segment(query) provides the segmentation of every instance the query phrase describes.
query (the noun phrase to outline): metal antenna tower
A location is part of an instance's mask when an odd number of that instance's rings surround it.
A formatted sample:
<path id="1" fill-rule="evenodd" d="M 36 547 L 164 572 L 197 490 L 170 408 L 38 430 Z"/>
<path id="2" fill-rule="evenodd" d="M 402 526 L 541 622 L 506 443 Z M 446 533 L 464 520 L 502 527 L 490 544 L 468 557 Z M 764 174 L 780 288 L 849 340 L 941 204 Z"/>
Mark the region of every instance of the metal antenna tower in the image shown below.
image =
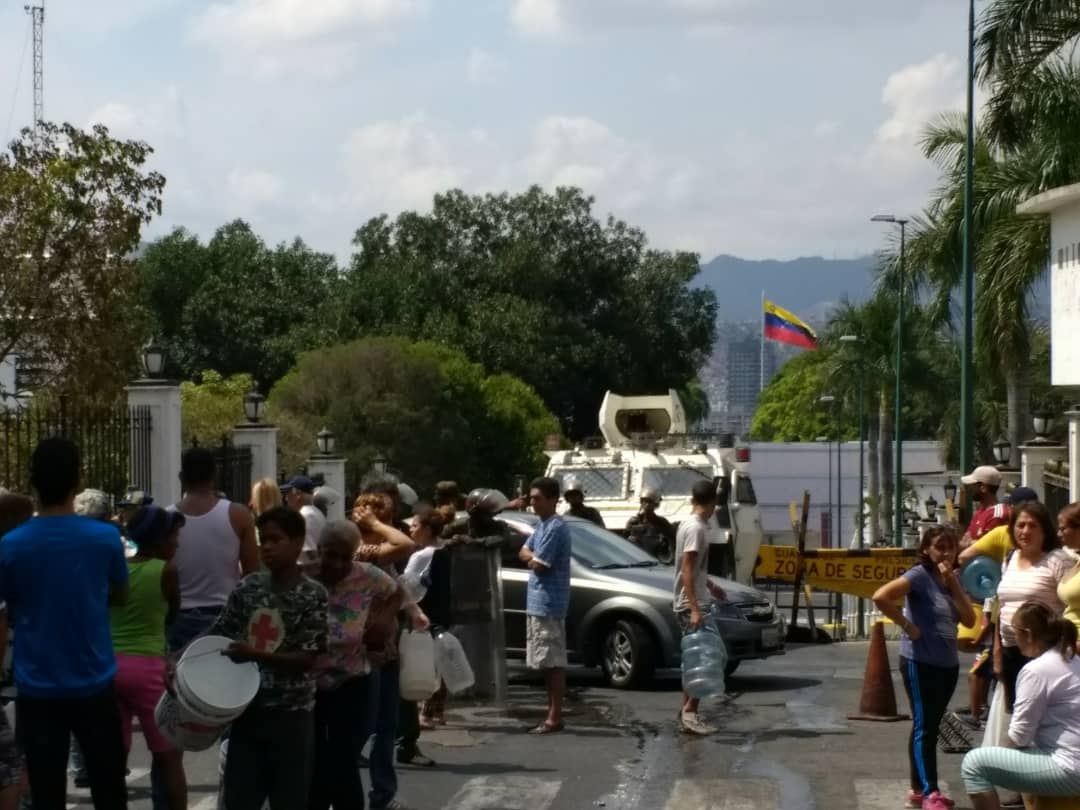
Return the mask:
<path id="1" fill-rule="evenodd" d="M 43 106 L 43 34 L 45 10 L 44 0 L 40 0 L 40 5 L 25 5 L 25 11 L 32 16 L 33 40 L 33 88 L 34 126 L 39 128 L 44 121 Z"/>

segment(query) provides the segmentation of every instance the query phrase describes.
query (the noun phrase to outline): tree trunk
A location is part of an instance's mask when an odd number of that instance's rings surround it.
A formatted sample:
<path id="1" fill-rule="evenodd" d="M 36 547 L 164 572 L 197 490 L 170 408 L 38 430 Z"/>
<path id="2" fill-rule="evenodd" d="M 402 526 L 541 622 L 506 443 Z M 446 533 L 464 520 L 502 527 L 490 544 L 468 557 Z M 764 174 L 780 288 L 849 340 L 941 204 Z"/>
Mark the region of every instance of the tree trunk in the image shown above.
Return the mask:
<path id="1" fill-rule="evenodd" d="M 881 538 L 880 516 L 881 502 L 881 491 L 879 469 L 879 454 L 878 425 L 873 418 L 867 420 L 868 457 L 867 461 L 868 471 L 869 527 L 868 542 L 871 546 L 877 545 Z"/>
<path id="2" fill-rule="evenodd" d="M 879 410 L 879 472 L 881 484 L 881 507 L 879 511 L 882 537 L 891 538 L 893 533 L 893 450 L 892 446 L 893 436 L 893 423 L 892 414 L 889 404 L 889 393 L 887 389 L 882 389 Z"/>
<path id="3" fill-rule="evenodd" d="M 1011 370 L 1006 376 L 1007 418 L 1008 439 L 1011 444 L 1010 467 L 1015 469 L 1020 467 L 1020 447 L 1029 437 L 1031 422 L 1030 404 L 1031 392 L 1031 374 L 1029 365 L 1021 364 L 1016 368 Z"/>

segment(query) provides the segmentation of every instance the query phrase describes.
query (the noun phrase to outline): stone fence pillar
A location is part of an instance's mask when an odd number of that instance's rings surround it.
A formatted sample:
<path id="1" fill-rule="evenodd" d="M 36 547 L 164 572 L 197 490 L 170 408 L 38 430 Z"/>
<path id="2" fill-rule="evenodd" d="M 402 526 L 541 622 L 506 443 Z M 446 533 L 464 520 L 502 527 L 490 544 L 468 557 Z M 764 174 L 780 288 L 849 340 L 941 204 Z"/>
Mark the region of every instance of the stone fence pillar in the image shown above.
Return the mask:
<path id="1" fill-rule="evenodd" d="M 179 478 L 182 446 L 180 386 L 175 382 L 155 379 L 143 379 L 135 382 L 126 388 L 129 407 L 144 407 L 148 409 L 151 421 L 150 434 L 150 492 L 156 504 L 167 506 L 178 502 L 181 497 L 181 487 Z"/>

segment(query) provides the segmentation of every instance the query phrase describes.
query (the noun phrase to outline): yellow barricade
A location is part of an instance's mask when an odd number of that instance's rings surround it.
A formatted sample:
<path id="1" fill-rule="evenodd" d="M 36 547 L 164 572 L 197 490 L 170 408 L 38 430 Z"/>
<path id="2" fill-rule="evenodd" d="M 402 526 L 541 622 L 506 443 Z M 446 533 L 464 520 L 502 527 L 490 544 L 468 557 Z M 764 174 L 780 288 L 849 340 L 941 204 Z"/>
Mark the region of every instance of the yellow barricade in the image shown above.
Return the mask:
<path id="1" fill-rule="evenodd" d="M 807 550 L 804 555 L 804 581 L 815 589 L 869 598 L 882 585 L 901 575 L 917 562 L 918 556 L 916 549 L 876 548 L 872 549 L 831 549 Z M 798 564 L 798 549 L 791 546 L 760 546 L 754 573 L 756 579 L 775 580 L 794 583 Z"/>

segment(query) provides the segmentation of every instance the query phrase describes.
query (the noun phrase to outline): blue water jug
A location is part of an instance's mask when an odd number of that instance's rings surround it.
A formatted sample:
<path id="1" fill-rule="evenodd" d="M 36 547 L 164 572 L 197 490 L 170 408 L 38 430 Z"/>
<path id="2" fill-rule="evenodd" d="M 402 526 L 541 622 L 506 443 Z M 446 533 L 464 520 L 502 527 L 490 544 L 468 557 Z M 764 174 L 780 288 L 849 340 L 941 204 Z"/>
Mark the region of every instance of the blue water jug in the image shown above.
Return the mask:
<path id="1" fill-rule="evenodd" d="M 971 597 L 978 600 L 983 600 L 995 596 L 1001 577 L 1001 566 L 990 557 L 980 554 L 968 562 L 962 569 L 960 575 L 961 584 Z"/>
<path id="2" fill-rule="evenodd" d="M 725 691 L 725 677 L 724 673 L 727 662 L 726 648 L 715 625 L 706 622 L 701 628 L 684 636 L 681 644 L 683 686 L 686 693 L 693 698 L 702 698 L 723 695 Z"/>

